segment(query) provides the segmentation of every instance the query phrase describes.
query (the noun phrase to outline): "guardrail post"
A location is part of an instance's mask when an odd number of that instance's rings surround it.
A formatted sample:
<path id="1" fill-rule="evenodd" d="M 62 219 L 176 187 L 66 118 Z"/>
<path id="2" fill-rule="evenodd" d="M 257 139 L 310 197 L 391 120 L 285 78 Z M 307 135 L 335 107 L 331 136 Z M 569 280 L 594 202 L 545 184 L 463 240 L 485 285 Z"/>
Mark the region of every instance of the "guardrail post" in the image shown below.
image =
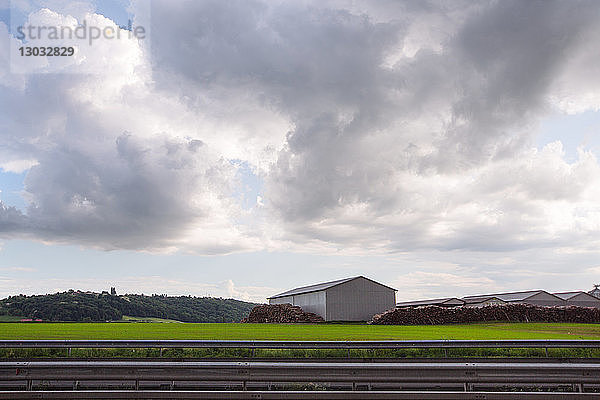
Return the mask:
<path id="1" fill-rule="evenodd" d="M 243 383 L 243 387 L 242 385 L 243 391 L 247 391 L 247 383 L 244 379 Z"/>
<path id="2" fill-rule="evenodd" d="M 255 347 L 253 347 L 251 353 L 251 357 L 254 358 L 255 356 Z"/>
<path id="3" fill-rule="evenodd" d="M 163 355 L 163 348 L 160 348 L 160 352 L 159 357 L 162 357 Z"/>
<path id="4" fill-rule="evenodd" d="M 71 352 L 71 347 L 69 347 L 68 350 L 68 357 L 71 357 L 72 351 Z"/>
<path id="5" fill-rule="evenodd" d="M 548 357 L 549 357 L 548 350 L 547 346 L 546 348 L 545 346 L 545 356 Z"/>
<path id="6" fill-rule="evenodd" d="M 30 379 L 28 379 L 26 385 L 26 390 L 28 391 L 32 391 L 32 380 Z"/>
<path id="7" fill-rule="evenodd" d="M 138 391 L 139 389 L 139 379 L 136 379 L 135 382 L 135 390 Z"/>

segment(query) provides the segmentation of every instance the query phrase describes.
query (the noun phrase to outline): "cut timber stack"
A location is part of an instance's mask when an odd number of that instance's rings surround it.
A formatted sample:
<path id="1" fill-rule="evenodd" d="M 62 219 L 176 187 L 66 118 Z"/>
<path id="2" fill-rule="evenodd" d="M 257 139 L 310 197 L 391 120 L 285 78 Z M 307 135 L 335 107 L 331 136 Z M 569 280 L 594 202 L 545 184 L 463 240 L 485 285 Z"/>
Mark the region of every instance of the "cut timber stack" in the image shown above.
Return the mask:
<path id="1" fill-rule="evenodd" d="M 584 307 L 543 307 L 524 304 L 510 304 L 506 305 L 497 305 L 481 307 L 456 307 L 452 308 L 432 306 L 428 306 L 412 308 L 400 308 L 376 315 L 372 319 L 371 324 L 407 325 L 435 325 L 459 323 L 492 322 L 521 322 L 600 323 L 600 309 Z"/>
<path id="2" fill-rule="evenodd" d="M 259 305 L 254 307 L 247 318 L 242 319 L 241 323 L 315 323 L 324 322 L 324 319 L 320 316 L 316 314 L 303 311 L 301 307 L 288 304 L 278 304 L 266 305 Z"/>

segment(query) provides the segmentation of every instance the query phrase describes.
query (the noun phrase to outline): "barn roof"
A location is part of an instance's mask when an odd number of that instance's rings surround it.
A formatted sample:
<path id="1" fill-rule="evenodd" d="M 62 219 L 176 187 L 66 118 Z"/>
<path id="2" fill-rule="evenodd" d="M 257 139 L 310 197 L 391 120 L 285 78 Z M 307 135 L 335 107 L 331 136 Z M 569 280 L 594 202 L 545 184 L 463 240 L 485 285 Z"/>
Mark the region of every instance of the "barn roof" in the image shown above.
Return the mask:
<path id="1" fill-rule="evenodd" d="M 495 297 L 501 300 L 509 302 L 514 301 L 522 301 L 539 294 L 544 293 L 553 296 L 557 297 L 557 301 L 558 300 L 562 299 L 557 296 L 551 294 L 543 290 L 534 290 L 530 291 L 512 292 L 507 293 L 489 294 L 484 295 L 466 296 L 462 298 L 466 301 L 473 300 L 481 300 L 489 298 Z"/>
<path id="2" fill-rule="evenodd" d="M 396 307 L 411 307 L 431 305 L 463 305 L 466 301 L 453 297 L 445 298 L 425 300 L 412 301 L 400 302 L 396 304 Z"/>
<path id="3" fill-rule="evenodd" d="M 466 304 L 474 304 L 481 303 L 492 300 L 495 300 L 503 302 L 505 301 L 496 296 L 492 295 L 487 295 L 485 296 L 473 296 L 468 298 L 464 298 L 462 299 L 465 303 Z"/>
<path id="4" fill-rule="evenodd" d="M 599 299 L 593 296 L 588 293 L 581 291 L 573 291 L 571 292 L 566 292 L 552 293 L 556 296 L 559 297 L 564 300 L 567 300 L 579 295 L 583 295 L 590 298 L 590 300 L 594 300 L 598 301 Z"/>
<path id="5" fill-rule="evenodd" d="M 333 281 L 311 285 L 297 288 L 289 290 L 285 292 L 280 293 L 273 296 L 269 297 L 269 299 L 301 294 L 320 291 L 325 290 L 330 288 L 359 278 L 363 278 L 380 285 L 395 291 L 397 290 L 377 282 L 363 276 L 355 276 L 357 277 L 352 277 Z"/>
<path id="6" fill-rule="evenodd" d="M 570 299 L 571 298 L 579 294 L 580 294 L 584 292 L 574 291 L 572 292 L 566 292 L 552 293 L 556 296 L 559 297 L 564 300 Z"/>

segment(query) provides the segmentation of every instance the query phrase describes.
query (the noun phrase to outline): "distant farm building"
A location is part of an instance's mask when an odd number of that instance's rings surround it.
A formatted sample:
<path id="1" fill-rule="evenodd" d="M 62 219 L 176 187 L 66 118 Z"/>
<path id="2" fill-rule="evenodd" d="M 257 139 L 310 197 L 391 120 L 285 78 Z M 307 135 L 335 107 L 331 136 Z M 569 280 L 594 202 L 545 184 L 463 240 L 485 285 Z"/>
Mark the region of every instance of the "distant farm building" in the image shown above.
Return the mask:
<path id="1" fill-rule="evenodd" d="M 570 292 L 554 293 L 557 296 L 563 299 L 568 306 L 593 307 L 600 308 L 600 299 L 589 294 L 585 292 L 579 291 Z"/>
<path id="2" fill-rule="evenodd" d="M 507 303 L 507 302 L 495 296 L 488 297 L 465 298 L 461 299 L 465 302 L 464 307 L 481 307 L 495 305 L 503 305 Z"/>
<path id="3" fill-rule="evenodd" d="M 318 314 L 327 321 L 368 321 L 376 314 L 395 308 L 395 289 L 361 276 L 358 276 L 294 289 L 269 297 L 269 304 L 283 304 L 287 303 L 301 307 L 304 311 Z"/>
<path id="4" fill-rule="evenodd" d="M 400 308 L 407 307 L 432 306 L 446 307 L 450 307 L 463 306 L 465 303 L 465 301 L 457 298 L 439 298 L 441 299 L 422 300 L 402 302 L 396 304 L 396 307 Z"/>
<path id="5" fill-rule="evenodd" d="M 494 294 L 471 296 L 466 296 L 462 299 L 475 305 L 475 302 L 482 302 L 489 301 L 492 299 L 496 299 L 508 303 L 513 303 L 528 304 L 540 306 L 559 306 L 564 305 L 564 301 L 559 297 L 543 290 L 535 290 L 531 291 L 525 291 Z"/>
<path id="6" fill-rule="evenodd" d="M 458 298 L 454 297 L 426 300 L 400 302 L 396 304 L 397 308 L 427 306 L 450 307 L 457 307 L 461 306 L 468 307 L 481 307 L 491 305 L 497 305 L 506 304 L 506 302 L 494 296 L 488 295 L 480 297 L 476 296 L 473 298 Z"/>
<path id="7" fill-rule="evenodd" d="M 531 291 L 525 291 L 467 296 L 460 298 L 453 297 L 447 298 L 426 300 L 410 301 L 397 303 L 396 308 L 409 307 L 431 306 L 448 307 L 480 307 L 492 305 L 499 305 L 512 303 L 527 304 L 538 306 L 569 306 L 592 307 L 600 308 L 600 298 L 595 297 L 592 292 L 588 293 L 579 291 L 552 293 L 542 290 L 533 290 Z M 600 292 L 599 288 L 593 289 Z"/>

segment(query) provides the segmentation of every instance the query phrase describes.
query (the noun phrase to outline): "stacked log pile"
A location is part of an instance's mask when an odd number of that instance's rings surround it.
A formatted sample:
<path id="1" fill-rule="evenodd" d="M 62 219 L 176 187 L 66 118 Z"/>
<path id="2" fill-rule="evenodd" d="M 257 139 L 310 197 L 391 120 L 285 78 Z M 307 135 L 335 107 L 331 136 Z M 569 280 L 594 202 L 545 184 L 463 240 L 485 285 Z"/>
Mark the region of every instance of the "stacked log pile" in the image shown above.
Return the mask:
<path id="1" fill-rule="evenodd" d="M 400 308 L 388 311 L 382 314 L 375 315 L 370 323 L 375 324 L 402 325 L 433 325 L 484 322 L 544 322 L 583 323 L 600 323 L 600 309 L 595 308 L 568 306 L 570 307 L 544 307 L 525 304 L 508 304 L 506 305 L 494 305 L 477 308 L 473 307 L 457 307 L 451 308 L 432 306 L 428 306 L 412 308 Z"/>
<path id="2" fill-rule="evenodd" d="M 316 314 L 303 311 L 301 307 L 288 304 L 273 304 L 269 305 L 265 304 L 256 306 L 252 309 L 248 317 L 241 320 L 242 323 L 315 323 L 324 322 L 324 319 L 320 316 Z"/>

